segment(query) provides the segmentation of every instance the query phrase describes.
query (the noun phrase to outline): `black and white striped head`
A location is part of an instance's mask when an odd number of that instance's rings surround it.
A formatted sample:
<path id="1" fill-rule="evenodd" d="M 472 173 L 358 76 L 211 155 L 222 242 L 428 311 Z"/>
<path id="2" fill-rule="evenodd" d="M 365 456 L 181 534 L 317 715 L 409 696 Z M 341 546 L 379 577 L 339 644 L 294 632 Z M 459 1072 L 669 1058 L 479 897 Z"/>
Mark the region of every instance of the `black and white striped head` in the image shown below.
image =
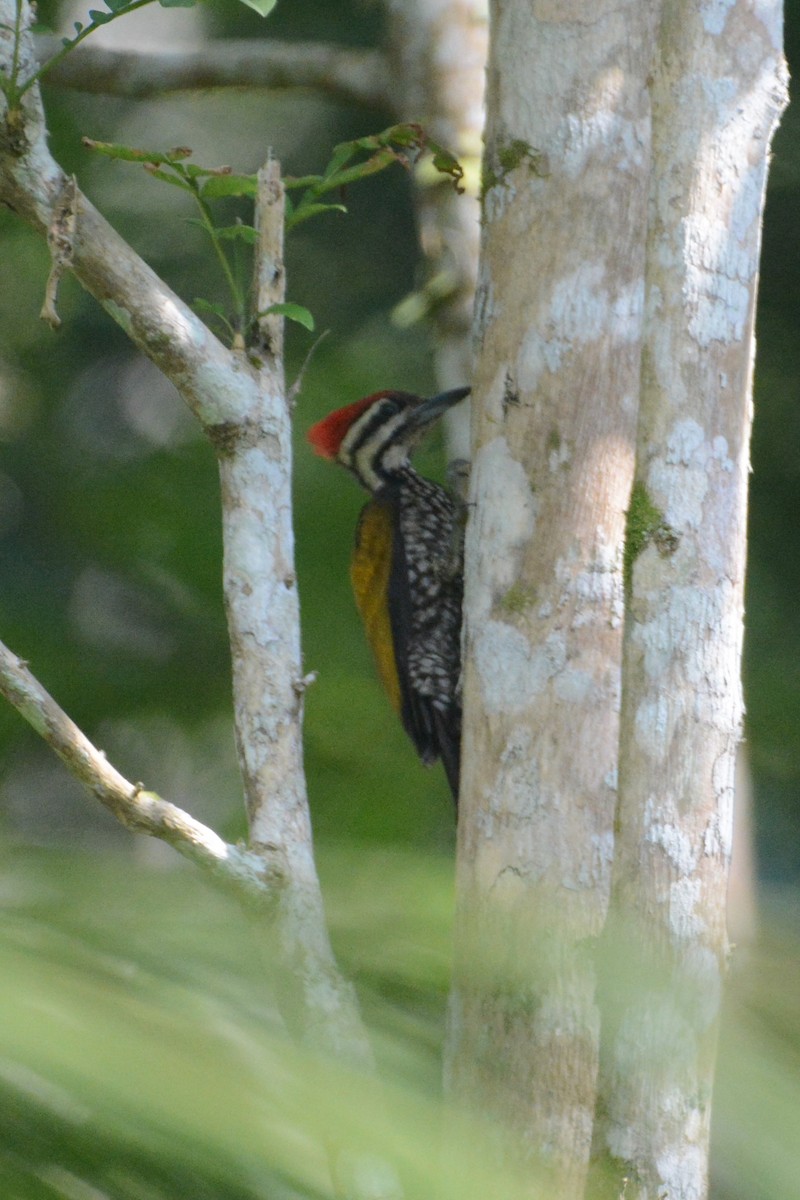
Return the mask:
<path id="1" fill-rule="evenodd" d="M 331 413 L 313 426 L 308 433 L 308 440 L 319 455 L 339 463 L 352 472 L 368 491 L 377 492 L 407 465 L 412 452 L 428 428 L 450 408 L 469 394 L 470 388 L 463 387 L 426 399 L 402 391 L 387 391 L 379 392 Z"/>

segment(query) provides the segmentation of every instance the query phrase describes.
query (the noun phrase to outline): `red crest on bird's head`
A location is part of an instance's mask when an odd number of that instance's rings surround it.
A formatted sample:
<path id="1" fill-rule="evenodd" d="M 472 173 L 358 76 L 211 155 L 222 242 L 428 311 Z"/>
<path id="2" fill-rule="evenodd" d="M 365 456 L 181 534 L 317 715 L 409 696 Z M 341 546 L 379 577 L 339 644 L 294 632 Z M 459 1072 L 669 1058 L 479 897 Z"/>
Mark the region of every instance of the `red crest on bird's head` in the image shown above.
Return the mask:
<path id="1" fill-rule="evenodd" d="M 370 407 L 378 400 L 398 394 L 391 391 L 382 391 L 371 395 L 332 412 L 311 427 L 307 433 L 307 439 L 317 454 L 328 459 L 336 458 L 343 440 L 353 423 Z"/>

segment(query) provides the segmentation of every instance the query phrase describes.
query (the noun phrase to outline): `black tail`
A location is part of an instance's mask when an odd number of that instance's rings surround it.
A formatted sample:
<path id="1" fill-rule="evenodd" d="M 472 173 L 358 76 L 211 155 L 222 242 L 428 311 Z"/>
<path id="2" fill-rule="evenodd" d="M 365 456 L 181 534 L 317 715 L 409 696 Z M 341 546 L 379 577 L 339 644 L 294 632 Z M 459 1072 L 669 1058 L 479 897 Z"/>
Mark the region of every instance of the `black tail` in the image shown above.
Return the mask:
<path id="1" fill-rule="evenodd" d="M 434 723 L 436 730 L 437 746 L 457 811 L 460 781 L 461 714 L 457 712 L 445 715 L 433 708 Z"/>

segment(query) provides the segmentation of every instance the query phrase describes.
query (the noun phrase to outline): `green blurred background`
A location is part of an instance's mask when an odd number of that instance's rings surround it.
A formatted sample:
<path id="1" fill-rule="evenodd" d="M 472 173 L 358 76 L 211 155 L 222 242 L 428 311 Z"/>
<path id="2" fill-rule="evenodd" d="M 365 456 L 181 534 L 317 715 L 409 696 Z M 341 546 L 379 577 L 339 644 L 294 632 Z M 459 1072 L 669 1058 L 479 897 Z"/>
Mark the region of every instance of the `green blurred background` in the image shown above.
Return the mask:
<path id="1" fill-rule="evenodd" d="M 5 918 L 0 929 L 0 1197 L 285 1197 L 329 1194 L 313 1128 L 329 1118 L 319 1064 L 300 1064 L 271 1011 L 268 964 L 255 959 L 253 933 L 233 906 L 211 892 L 164 847 L 133 839 L 82 794 L 14 712 L 0 706 L 0 850 Z M 235 839 L 245 834 L 231 728 L 227 645 L 221 599 L 219 514 L 215 460 L 175 393 L 70 277 L 62 282 L 58 336 L 38 319 L 48 264 L 47 248 L 8 213 L 0 213 L 0 544 L 2 636 L 118 767 Z M 421 280 L 409 180 L 399 167 L 350 190 L 347 216 L 328 216 L 299 227 L 286 245 L 290 298 L 311 308 L 326 337 L 306 373 L 297 411 L 295 495 L 305 666 L 319 675 L 306 700 L 306 752 L 314 825 L 337 951 L 359 985 L 386 1075 L 395 1089 L 391 1127 L 411 1177 L 425 1160 L 418 1120 L 435 1103 L 447 981 L 453 815 L 443 775 L 420 767 L 376 683 L 350 597 L 347 564 L 361 494 L 347 477 L 312 456 L 303 438 L 308 425 L 330 409 L 386 385 L 428 393 L 434 387 L 429 330 L 393 324 L 392 310 Z M 800 879 L 800 531 L 800 243 L 800 123 L 790 107 L 775 140 L 761 275 L 745 673 L 758 861 L 767 914 L 761 947 L 748 952 L 731 999 L 718 1094 L 714 1193 L 718 1200 L 795 1197 L 800 1187 L 800 1154 L 790 1120 L 800 1111 L 796 893 Z M 217 270 L 182 194 L 150 179 L 135 166 L 94 158 L 80 147 L 81 135 L 155 149 L 190 144 L 199 162 L 253 172 L 272 145 L 288 174 L 320 170 L 334 143 L 386 128 L 393 114 L 333 103 L 314 94 L 210 93 L 139 103 L 46 91 L 54 154 L 129 241 L 182 296 L 226 302 Z M 222 0 L 207 7 L 206 28 L 216 35 L 326 39 L 349 45 L 381 44 L 383 10 L 367 0 L 281 0 L 268 22 Z M 314 337 L 289 326 L 287 376 L 296 375 Z M 800 1 L 787 4 L 787 54 L 800 60 Z M 435 439 L 420 461 L 427 474 L 442 468 Z M 60 8 L 49 0 L 39 14 L 54 23 Z"/>

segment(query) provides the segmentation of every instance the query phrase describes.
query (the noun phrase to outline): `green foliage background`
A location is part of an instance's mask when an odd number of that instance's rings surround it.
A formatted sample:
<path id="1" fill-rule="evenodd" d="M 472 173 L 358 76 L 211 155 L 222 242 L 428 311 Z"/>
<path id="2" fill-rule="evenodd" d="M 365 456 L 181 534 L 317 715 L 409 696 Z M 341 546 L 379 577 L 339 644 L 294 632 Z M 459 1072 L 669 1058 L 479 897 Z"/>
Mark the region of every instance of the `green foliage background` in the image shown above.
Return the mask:
<path id="1" fill-rule="evenodd" d="M 346 1084 L 286 1043 L 271 1005 L 268 963 L 254 958 L 258 939 L 240 914 L 158 846 L 136 842 L 87 801 L 12 711 L 0 707 L 0 880 L 0 1195 L 11 1198 L 304 1197 L 330 1194 L 315 1132 L 331 1120 L 330 1093 L 343 1098 Z M 62 282 L 58 336 L 37 320 L 48 266 L 46 247 L 8 214 L 0 213 L 0 604 L 3 637 L 120 769 L 234 837 L 245 835 L 229 714 L 228 656 L 221 599 L 218 497 L 214 458 L 176 396 L 71 278 Z M 306 750 L 315 829 L 337 951 L 357 982 L 392 1096 L 390 1119 L 374 1118 L 375 1136 L 388 1139 L 418 1195 L 434 1195 L 430 1179 L 448 962 L 453 816 L 443 776 L 419 766 L 375 680 L 350 597 L 346 563 L 361 495 L 348 478 L 311 456 L 303 433 L 323 412 L 384 386 L 429 392 L 434 388 L 428 330 L 397 328 L 391 312 L 421 278 L 407 176 L 399 168 L 350 190 L 347 216 L 328 216 L 298 228 L 287 247 L 290 298 L 314 311 L 318 328 L 331 330 L 308 369 L 297 412 L 296 501 L 305 665 L 320 675 L 307 697 Z M 796 215 L 800 198 L 800 121 L 790 107 L 775 142 L 761 279 L 746 663 L 749 747 L 754 774 L 759 865 L 769 903 L 769 934 L 734 977 L 717 1099 L 716 1200 L 782 1200 L 795 1194 L 800 1165 L 789 1117 L 798 1111 L 799 1024 L 794 894 L 800 879 L 800 606 L 800 405 L 800 254 Z M 192 145 L 198 161 L 254 171 L 271 145 L 289 174 L 320 170 L 333 144 L 389 126 L 394 114 L 338 105 L 310 94 L 209 94 L 138 103 L 46 92 L 54 154 L 119 229 L 183 297 L 225 301 L 221 281 L 184 198 L 125 164 L 97 160 L 80 148 L 81 135 L 145 146 Z M 214 33 L 377 44 L 382 36 L 381 8 L 360 0 L 280 2 L 268 22 L 221 0 L 210 9 Z M 288 375 L 295 376 L 312 340 L 304 330 L 288 326 Z M 338 1103 L 336 1121 L 368 1121 L 356 1088 Z M 789 58 L 800 59 L 800 3 L 787 5 Z M 441 467 L 435 442 L 420 462 L 428 474 Z M 57 16 L 51 1 L 39 7 L 46 20 Z"/>

